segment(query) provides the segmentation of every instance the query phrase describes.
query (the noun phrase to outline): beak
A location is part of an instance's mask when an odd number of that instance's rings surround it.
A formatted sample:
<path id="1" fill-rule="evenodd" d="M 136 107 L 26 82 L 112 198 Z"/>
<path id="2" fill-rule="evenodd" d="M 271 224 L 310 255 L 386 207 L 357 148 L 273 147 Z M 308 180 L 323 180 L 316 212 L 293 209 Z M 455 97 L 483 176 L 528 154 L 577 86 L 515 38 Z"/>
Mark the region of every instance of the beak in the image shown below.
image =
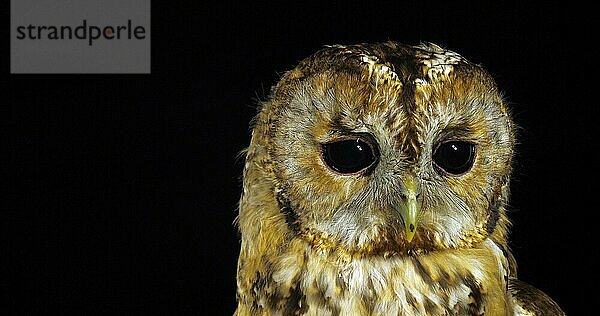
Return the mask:
<path id="1" fill-rule="evenodd" d="M 395 210 L 401 215 L 405 225 L 407 235 L 406 236 L 408 242 L 411 242 L 416 232 L 416 228 L 420 207 L 417 202 L 418 190 L 415 179 L 412 177 L 408 177 L 404 182 L 405 192 L 403 196 L 402 202 L 394 206 Z"/>

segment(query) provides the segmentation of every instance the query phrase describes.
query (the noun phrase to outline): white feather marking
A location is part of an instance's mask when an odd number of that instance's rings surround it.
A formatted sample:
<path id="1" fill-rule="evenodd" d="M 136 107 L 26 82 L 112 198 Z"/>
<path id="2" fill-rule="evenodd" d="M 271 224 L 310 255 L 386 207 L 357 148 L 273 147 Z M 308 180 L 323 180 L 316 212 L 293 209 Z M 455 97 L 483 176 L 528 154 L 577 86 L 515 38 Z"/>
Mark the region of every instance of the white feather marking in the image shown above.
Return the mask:
<path id="1" fill-rule="evenodd" d="M 500 271 L 503 278 L 503 282 L 508 276 L 508 261 L 501 249 L 490 239 L 489 238 L 484 241 L 484 245 L 488 248 L 494 253 L 494 257 L 496 258 L 499 271 Z"/>
<path id="2" fill-rule="evenodd" d="M 442 81 L 447 79 L 449 74 L 455 69 L 453 67 L 465 59 L 458 54 L 449 50 L 445 50 L 438 46 L 433 44 L 419 45 L 420 50 L 416 55 L 419 58 L 422 65 L 423 74 L 431 81 Z M 423 84 L 425 81 L 419 81 L 419 84 Z"/>
<path id="3" fill-rule="evenodd" d="M 398 89 L 402 88 L 402 84 L 396 72 L 388 66 L 379 62 L 381 61 L 377 57 L 362 54 L 360 58 L 361 62 L 367 65 L 369 73 L 369 77 L 373 77 L 375 85 L 376 92 L 378 89 L 379 84 L 385 82 L 394 87 Z"/>

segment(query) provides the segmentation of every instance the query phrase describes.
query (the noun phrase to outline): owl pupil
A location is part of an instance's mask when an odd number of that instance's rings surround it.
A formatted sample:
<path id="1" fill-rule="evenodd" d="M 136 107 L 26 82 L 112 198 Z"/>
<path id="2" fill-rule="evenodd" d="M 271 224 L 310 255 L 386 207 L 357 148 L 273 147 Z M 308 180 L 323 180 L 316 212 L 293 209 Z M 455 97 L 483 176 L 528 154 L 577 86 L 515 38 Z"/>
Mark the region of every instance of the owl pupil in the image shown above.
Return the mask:
<path id="1" fill-rule="evenodd" d="M 374 165 L 378 159 L 377 152 L 374 146 L 365 140 L 358 138 L 356 139 L 350 139 L 327 143 L 322 145 L 322 155 L 324 163 L 332 170 L 342 174 L 353 174 L 358 173 Z"/>
<path id="2" fill-rule="evenodd" d="M 474 162 L 475 154 L 475 146 L 469 142 L 461 141 L 451 141 L 440 144 L 433 156 L 433 160 L 435 164 L 449 174 L 454 175 L 460 175 L 470 170 Z"/>

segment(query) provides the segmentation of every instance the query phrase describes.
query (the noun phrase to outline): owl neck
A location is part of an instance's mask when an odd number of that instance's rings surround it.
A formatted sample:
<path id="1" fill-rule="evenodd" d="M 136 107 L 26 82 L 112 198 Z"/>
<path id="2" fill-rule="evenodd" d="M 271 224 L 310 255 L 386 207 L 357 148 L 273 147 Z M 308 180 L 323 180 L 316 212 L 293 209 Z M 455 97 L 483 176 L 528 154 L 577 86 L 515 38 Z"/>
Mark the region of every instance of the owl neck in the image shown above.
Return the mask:
<path id="1" fill-rule="evenodd" d="M 453 249 L 412 256 L 374 256 L 357 258 L 336 250 L 317 249 L 301 238 L 293 238 L 288 240 L 284 238 L 277 244 L 264 248 L 265 252 L 258 252 L 259 244 L 250 244 L 244 239 L 238 267 L 238 314 L 270 314 L 282 311 L 286 314 L 304 313 L 313 314 L 351 314 L 355 313 L 364 314 L 443 314 L 447 313 L 472 314 L 482 313 L 485 305 L 486 315 L 509 309 L 511 303 L 506 294 L 506 285 L 508 261 L 503 252 L 491 239 L 487 239 L 476 247 L 468 249 Z"/>

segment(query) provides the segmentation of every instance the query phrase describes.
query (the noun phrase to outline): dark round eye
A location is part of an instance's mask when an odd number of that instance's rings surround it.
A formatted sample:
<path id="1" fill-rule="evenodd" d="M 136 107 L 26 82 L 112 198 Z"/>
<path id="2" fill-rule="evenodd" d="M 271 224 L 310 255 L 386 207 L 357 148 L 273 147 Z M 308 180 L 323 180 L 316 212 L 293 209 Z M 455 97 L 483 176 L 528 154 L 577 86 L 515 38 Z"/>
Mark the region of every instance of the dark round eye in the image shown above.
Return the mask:
<path id="1" fill-rule="evenodd" d="M 374 165 L 378 160 L 378 152 L 375 145 L 368 141 L 360 138 L 353 138 L 322 144 L 322 155 L 324 163 L 330 168 L 335 171 L 342 174 L 354 174 L 364 170 Z"/>
<path id="2" fill-rule="evenodd" d="M 460 175 L 470 170 L 474 162 L 475 154 L 475 146 L 471 143 L 463 141 L 450 141 L 440 144 L 433 155 L 433 160 L 435 164 L 449 174 L 454 175 Z"/>

